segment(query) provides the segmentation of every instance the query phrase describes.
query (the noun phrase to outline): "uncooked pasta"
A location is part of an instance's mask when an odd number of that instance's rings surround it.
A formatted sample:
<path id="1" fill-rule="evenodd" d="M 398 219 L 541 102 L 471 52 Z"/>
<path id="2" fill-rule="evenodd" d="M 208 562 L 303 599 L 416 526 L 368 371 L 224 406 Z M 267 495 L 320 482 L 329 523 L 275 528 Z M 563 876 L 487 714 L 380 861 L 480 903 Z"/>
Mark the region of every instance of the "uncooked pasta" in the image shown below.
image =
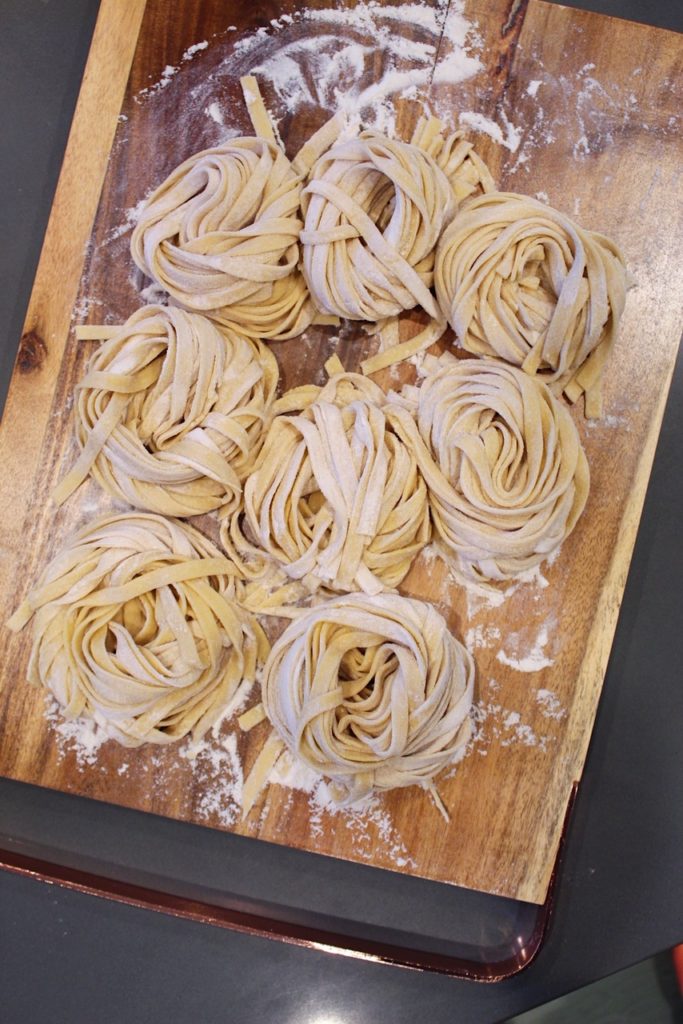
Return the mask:
<path id="1" fill-rule="evenodd" d="M 199 740 L 222 713 L 242 680 L 253 681 L 268 652 L 268 643 L 258 622 L 239 602 L 241 588 L 234 565 L 194 528 L 177 521 L 154 515 L 133 513 L 99 519 L 77 532 L 47 566 L 39 582 L 8 624 L 17 631 L 33 617 L 33 648 L 28 667 L 28 681 L 51 692 L 68 717 L 93 718 L 124 746 L 136 746 L 147 741 L 165 745 L 189 734 Z"/>
<path id="2" fill-rule="evenodd" d="M 492 359 L 458 360 L 449 355 L 427 363 L 429 371 L 419 389 L 407 389 L 408 398 L 414 400 L 414 413 L 401 406 L 394 420 L 407 445 L 411 445 L 428 486 L 433 525 L 442 551 L 464 580 L 510 580 L 538 565 L 556 551 L 573 529 L 585 505 L 589 488 L 589 470 L 578 432 L 568 411 L 542 381 L 504 363 Z"/>
<path id="3" fill-rule="evenodd" d="M 470 718 L 475 670 L 470 654 L 449 631 L 445 621 L 429 604 L 394 594 L 373 595 L 353 594 L 336 598 L 308 611 L 290 625 L 274 645 L 264 670 L 262 692 L 264 709 L 279 738 L 297 758 L 330 781 L 334 796 L 341 802 L 352 802 L 374 792 L 415 785 L 432 788 L 435 775 L 461 755 L 472 731 Z"/>
<path id="4" fill-rule="evenodd" d="M 470 199 L 443 234 L 438 247 L 435 274 L 436 293 L 443 313 L 454 329 L 458 343 L 471 353 L 499 357 L 531 374 L 542 373 L 547 381 L 556 380 L 573 402 L 585 392 L 587 416 L 599 416 L 601 411 L 601 375 L 614 343 L 628 283 L 624 258 L 617 246 L 603 235 L 580 228 L 569 217 L 528 196 L 496 192 Z"/>

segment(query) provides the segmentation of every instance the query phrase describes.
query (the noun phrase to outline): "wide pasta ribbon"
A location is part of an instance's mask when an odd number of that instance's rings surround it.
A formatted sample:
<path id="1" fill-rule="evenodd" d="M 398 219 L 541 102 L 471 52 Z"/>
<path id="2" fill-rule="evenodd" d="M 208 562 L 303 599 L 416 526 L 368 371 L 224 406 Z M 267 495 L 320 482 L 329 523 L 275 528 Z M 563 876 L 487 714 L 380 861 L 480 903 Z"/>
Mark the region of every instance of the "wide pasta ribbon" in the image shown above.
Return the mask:
<path id="1" fill-rule="evenodd" d="M 329 318 L 321 319 L 299 270 L 299 214 L 302 174 L 294 169 L 276 140 L 255 80 L 249 75 L 241 81 L 257 137 L 233 138 L 217 147 L 198 152 L 179 165 L 147 199 L 131 239 L 131 255 L 140 269 L 165 289 L 175 302 L 190 310 L 206 313 L 222 324 L 251 337 L 281 340 L 298 335 L 313 322 L 329 322 Z M 328 129 L 311 149 L 311 156 L 327 141 Z M 302 169 L 306 164 L 307 153 L 302 158 Z"/>
<path id="2" fill-rule="evenodd" d="M 359 589 L 372 594 L 400 583 L 420 549 L 428 542 L 430 534 L 427 492 L 415 459 L 392 428 L 393 407 L 386 405 L 384 394 L 374 383 L 356 374 L 335 374 L 323 389 L 308 385 L 291 391 L 280 399 L 256 465 L 244 488 L 244 532 L 240 525 L 241 511 L 223 521 L 221 535 L 223 544 L 248 575 L 250 561 L 257 576 L 265 572 L 269 563 L 279 565 L 289 578 L 301 581 L 308 591 L 323 587 L 334 591 Z"/>
<path id="3" fill-rule="evenodd" d="M 428 487 L 432 520 L 443 553 L 464 580 L 508 580 L 538 565 L 555 551 L 572 531 L 585 505 L 589 488 L 588 465 L 573 418 L 543 382 L 494 359 L 458 360 L 448 355 L 433 361 L 420 389 L 406 389 L 406 399 L 395 408 L 394 427 L 414 453 Z"/>
<path id="4" fill-rule="evenodd" d="M 274 645 L 263 673 L 262 692 L 264 710 L 280 739 L 296 758 L 330 781 L 332 793 L 340 803 L 349 803 L 374 792 L 418 784 L 432 791 L 434 777 L 462 754 L 472 731 L 470 718 L 475 670 L 471 655 L 449 631 L 443 618 L 429 604 L 394 594 L 368 595 L 354 594 L 338 597 L 308 611 L 291 623 Z"/>
<path id="5" fill-rule="evenodd" d="M 383 350 L 363 363 L 363 373 L 371 374 L 426 348 L 439 338 L 447 325 L 431 291 L 436 241 L 463 199 L 477 190 L 494 188 L 488 170 L 459 132 L 445 138 L 438 118 L 422 118 L 409 144 L 368 130 L 356 138 L 336 145 L 314 164 L 301 200 L 306 222 L 300 236 L 303 248 L 303 270 L 312 296 L 321 311 L 352 319 L 376 322 Z M 387 345 L 396 316 L 419 305 L 432 320 L 417 336 L 399 345 Z"/>
<path id="6" fill-rule="evenodd" d="M 259 624 L 240 602 L 245 590 L 235 566 L 204 537 L 188 525 L 158 516 L 132 513 L 99 519 L 78 532 L 47 566 L 39 582 L 7 624 L 16 631 L 34 616 L 33 643 L 28 669 L 29 681 L 50 691 L 68 716 L 93 718 L 125 747 L 147 742 L 166 744 L 190 734 L 199 740 L 223 712 L 242 681 L 252 682 L 270 647 Z"/>
<path id="7" fill-rule="evenodd" d="M 230 512 L 241 500 L 242 482 L 251 470 L 263 438 L 278 381 L 277 361 L 265 344 L 217 326 L 203 316 L 172 307 L 148 306 L 139 309 L 93 354 L 84 379 L 78 385 L 75 407 L 75 432 L 82 454 L 55 491 L 54 499 L 61 503 L 90 473 L 109 494 L 136 507 L 165 515 L 194 516 L 223 507 Z M 89 336 L 98 335 L 100 328 L 86 329 Z"/>
<path id="8" fill-rule="evenodd" d="M 594 417 L 601 414 L 601 376 L 614 343 L 624 305 L 628 278 L 623 255 L 615 244 L 604 236 L 581 228 L 563 214 L 528 196 L 496 192 L 469 200 L 443 234 L 437 250 L 435 285 L 440 307 L 454 329 L 459 344 L 473 354 L 497 356 L 531 374 L 541 373 L 546 381 L 557 381 L 572 402 L 585 393 L 586 416 Z"/>

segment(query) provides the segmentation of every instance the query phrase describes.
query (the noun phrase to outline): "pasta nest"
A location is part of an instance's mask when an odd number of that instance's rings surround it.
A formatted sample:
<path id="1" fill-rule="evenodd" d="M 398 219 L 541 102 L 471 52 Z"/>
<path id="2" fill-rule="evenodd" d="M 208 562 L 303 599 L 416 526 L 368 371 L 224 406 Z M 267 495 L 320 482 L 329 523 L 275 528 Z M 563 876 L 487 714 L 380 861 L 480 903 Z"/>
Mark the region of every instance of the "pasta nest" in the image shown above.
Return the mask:
<path id="1" fill-rule="evenodd" d="M 586 391 L 586 414 L 600 414 L 600 377 L 612 347 L 625 302 L 627 275 L 623 255 L 615 244 L 601 234 L 583 229 L 563 214 L 532 198 L 511 193 L 492 193 L 469 200 L 444 232 L 436 252 L 435 289 L 441 309 L 453 328 L 459 344 L 472 354 L 497 356 L 531 374 L 541 372 L 547 381 L 558 381 L 573 402 Z"/>
<path id="2" fill-rule="evenodd" d="M 219 508 L 232 509 L 240 501 L 243 479 L 248 475 L 260 447 L 278 382 L 277 364 L 271 352 L 260 342 L 217 327 L 205 317 L 175 308 L 148 305 L 135 312 L 118 332 L 95 352 L 76 394 L 75 428 L 82 455 L 55 495 L 61 501 L 89 471 L 109 494 L 138 508 L 181 517 L 198 515 Z"/>
<path id="3" fill-rule="evenodd" d="M 393 430 L 394 411 L 377 385 L 358 374 L 336 373 L 323 389 L 307 385 L 289 392 L 278 403 L 255 468 L 244 486 L 245 533 L 241 530 L 239 513 L 222 523 L 221 540 L 235 560 L 245 558 L 261 573 L 265 564 L 280 565 L 289 578 L 302 581 L 309 591 L 322 587 L 335 591 L 360 590 L 371 594 L 399 584 L 430 535 L 427 489 L 414 456 Z"/>
<path id="4" fill-rule="evenodd" d="M 92 717 L 123 745 L 134 747 L 146 741 L 165 745 L 190 733 L 197 740 L 216 721 L 243 680 L 254 681 L 256 670 L 268 654 L 268 644 L 258 622 L 235 600 L 240 587 L 234 566 L 202 535 L 186 524 L 153 515 L 129 514 L 99 519 L 78 532 L 45 569 L 40 581 L 9 624 L 19 629 L 35 611 L 33 644 L 28 670 L 29 681 L 50 691 L 69 717 Z"/>
<path id="5" fill-rule="evenodd" d="M 208 314 L 240 332 L 250 336 L 280 340 L 298 335 L 311 323 L 316 314 L 298 266 L 301 180 L 275 142 L 263 138 L 241 137 L 196 154 L 178 166 L 147 200 L 131 238 L 132 256 L 139 268 L 167 291 L 183 307 Z"/>
<path id="6" fill-rule="evenodd" d="M 447 178 L 432 156 L 416 145 L 390 139 L 367 130 L 357 138 L 336 145 L 317 161 L 301 198 L 306 222 L 300 238 L 303 245 L 303 271 L 313 299 L 322 312 L 356 320 L 377 321 L 421 305 L 433 318 L 443 319 L 429 290 L 432 283 L 435 249 L 440 233 L 455 209 L 455 198 Z"/>
<path id="7" fill-rule="evenodd" d="M 589 489 L 588 465 L 573 418 L 541 381 L 496 360 L 459 360 L 447 355 L 429 372 L 416 394 L 414 418 L 405 407 L 398 414 L 403 438 L 413 449 L 428 487 L 433 524 L 444 554 L 466 580 L 508 580 L 534 568 L 558 549 L 574 527 L 584 507 Z"/>
<path id="8" fill-rule="evenodd" d="M 274 644 L 263 673 L 262 694 L 264 709 L 277 734 L 293 754 L 318 773 L 332 780 L 332 793 L 340 802 L 352 802 L 372 792 L 419 784 L 429 787 L 434 776 L 462 753 L 472 730 L 470 717 L 475 671 L 472 656 L 450 633 L 443 618 L 428 604 L 394 594 L 373 596 L 354 594 L 335 598 L 295 619 Z"/>
<path id="9" fill-rule="evenodd" d="M 433 117 L 421 117 L 410 142 L 430 154 L 449 181 L 457 209 L 471 195 L 495 191 L 495 184 L 487 166 L 474 149 L 473 144 L 467 140 L 463 131 L 455 131 L 445 136 L 440 120 Z"/>

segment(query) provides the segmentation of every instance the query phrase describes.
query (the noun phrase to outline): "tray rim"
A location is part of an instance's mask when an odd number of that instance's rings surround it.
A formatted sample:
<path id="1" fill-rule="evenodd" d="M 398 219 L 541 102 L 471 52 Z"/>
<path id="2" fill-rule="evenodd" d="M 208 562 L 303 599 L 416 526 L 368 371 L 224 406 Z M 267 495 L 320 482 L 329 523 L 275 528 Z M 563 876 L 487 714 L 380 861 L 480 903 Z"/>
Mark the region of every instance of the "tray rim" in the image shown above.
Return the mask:
<path id="1" fill-rule="evenodd" d="M 516 954 L 496 961 L 480 963 L 461 957 L 346 935 L 269 916 L 256 910 L 248 911 L 228 903 L 226 907 L 173 893 L 167 888 L 152 888 L 72 867 L 6 848 L 0 848 L 0 870 L 83 894 L 106 899 L 139 909 L 154 911 L 197 923 L 224 928 L 242 934 L 284 942 L 317 952 L 483 983 L 495 983 L 506 980 L 526 969 L 536 958 L 546 940 L 554 912 L 563 856 L 578 786 L 574 783 L 563 824 L 561 838 L 545 902 L 536 906 L 536 917 L 529 942 Z"/>

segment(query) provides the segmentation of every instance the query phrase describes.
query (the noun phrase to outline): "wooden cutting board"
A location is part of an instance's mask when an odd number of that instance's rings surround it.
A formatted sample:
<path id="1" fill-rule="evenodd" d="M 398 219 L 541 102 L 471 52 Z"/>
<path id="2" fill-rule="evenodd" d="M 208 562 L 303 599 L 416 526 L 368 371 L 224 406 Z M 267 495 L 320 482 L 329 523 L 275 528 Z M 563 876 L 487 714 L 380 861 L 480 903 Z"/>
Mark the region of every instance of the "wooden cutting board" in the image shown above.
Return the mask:
<path id="1" fill-rule="evenodd" d="M 471 135 L 502 189 L 544 194 L 553 205 L 615 238 L 626 254 L 634 281 L 605 388 L 605 419 L 589 425 L 573 410 L 590 461 L 592 488 L 585 514 L 555 563 L 493 607 L 449 583 L 439 561 L 421 557 L 401 589 L 434 601 L 458 636 L 466 637 L 477 661 L 477 735 L 467 758 L 438 783 L 452 820 L 446 825 L 424 793 L 416 789 L 394 792 L 355 812 L 335 812 L 297 773 L 270 787 L 245 822 L 233 800 L 267 733 L 266 724 L 235 740 L 234 719 L 192 762 L 176 748 L 124 750 L 111 741 L 88 753 L 81 735 L 46 718 L 44 695 L 24 683 L 31 630 L 16 638 L 0 630 L 0 772 L 5 776 L 276 842 L 534 902 L 545 898 L 572 785 L 581 778 L 681 331 L 683 232 L 681 228 L 681 39 L 669 33 L 539 2 L 480 2 L 411 8 L 402 21 L 377 13 L 372 24 L 300 17 L 290 2 L 253 6 L 230 1 L 104 0 L 45 240 L 0 434 L 2 490 L 0 609 L 7 616 L 73 527 L 114 506 L 89 483 L 58 510 L 50 501 L 51 490 L 73 457 L 71 395 L 92 346 L 75 342 L 72 327 L 77 322 L 119 322 L 144 301 L 128 250 L 133 208 L 152 186 L 193 151 L 218 143 L 228 130 L 251 131 L 236 79 L 257 65 L 353 42 L 363 58 L 360 85 L 371 85 L 387 71 L 384 29 L 403 36 L 393 55 L 394 72 L 422 71 L 412 92 L 457 127 L 458 117 L 483 130 Z M 321 377 L 322 361 L 335 349 L 350 370 L 374 344 L 357 330 L 324 328 L 275 347 L 285 387 Z M 290 155 L 329 114 L 316 99 L 323 85 L 308 74 L 312 101 L 293 112 L 265 74 L 262 87 Z M 454 84 L 453 44 L 460 30 L 481 70 Z M 419 108 L 414 98 L 395 102 L 396 132 L 408 139 Z M 395 386 L 415 373 L 410 365 L 385 374 L 381 384 Z"/>

